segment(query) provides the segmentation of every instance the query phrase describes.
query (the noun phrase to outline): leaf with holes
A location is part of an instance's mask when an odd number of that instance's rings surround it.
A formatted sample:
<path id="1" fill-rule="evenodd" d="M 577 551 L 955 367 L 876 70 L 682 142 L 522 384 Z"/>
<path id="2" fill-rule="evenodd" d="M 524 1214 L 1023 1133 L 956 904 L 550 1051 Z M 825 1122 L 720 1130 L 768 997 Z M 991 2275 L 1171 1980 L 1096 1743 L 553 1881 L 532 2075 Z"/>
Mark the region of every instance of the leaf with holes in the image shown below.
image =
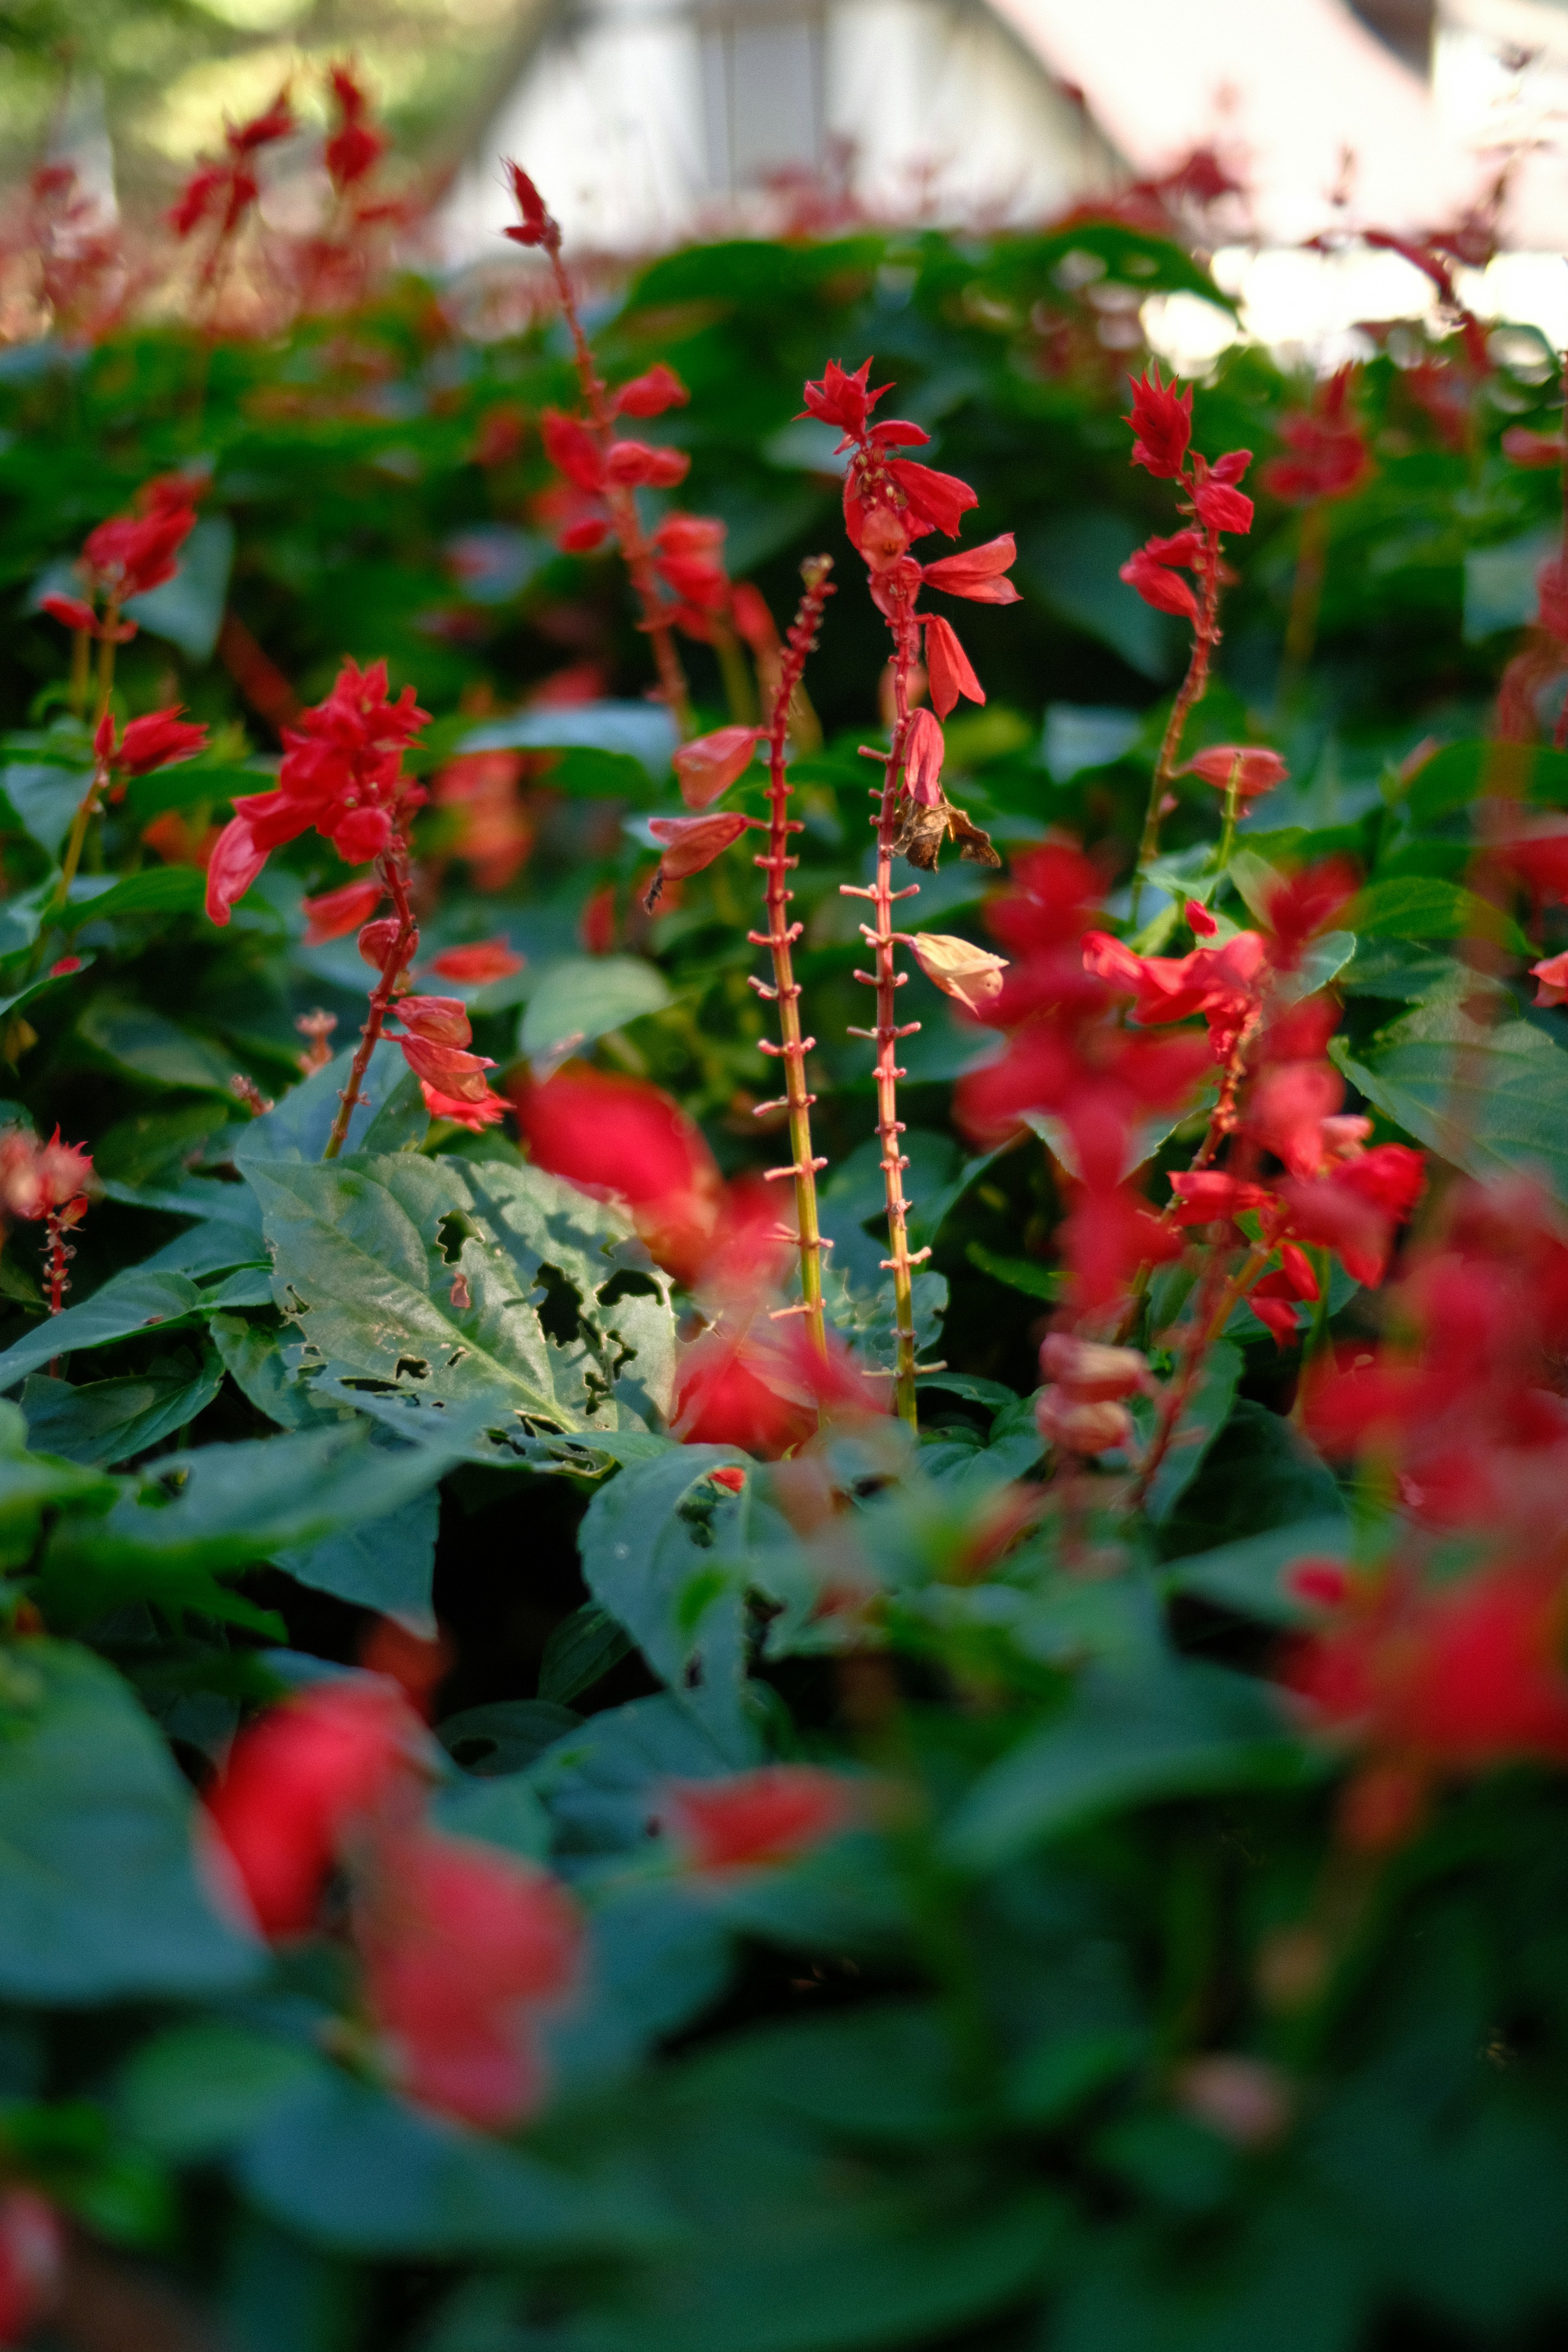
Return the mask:
<path id="1" fill-rule="evenodd" d="M 595 1428 L 640 1427 L 668 1405 L 674 1344 L 668 1281 L 654 1270 L 623 1215 L 535 1169 L 401 1155 L 325 1163 L 273 1161 L 250 1167 L 274 1263 L 273 1296 L 335 1381 L 408 1405 L 408 1435 L 440 1437 L 443 1412 L 450 1408 L 468 1436 L 478 1417 L 499 1428 L 579 1433 Z"/>

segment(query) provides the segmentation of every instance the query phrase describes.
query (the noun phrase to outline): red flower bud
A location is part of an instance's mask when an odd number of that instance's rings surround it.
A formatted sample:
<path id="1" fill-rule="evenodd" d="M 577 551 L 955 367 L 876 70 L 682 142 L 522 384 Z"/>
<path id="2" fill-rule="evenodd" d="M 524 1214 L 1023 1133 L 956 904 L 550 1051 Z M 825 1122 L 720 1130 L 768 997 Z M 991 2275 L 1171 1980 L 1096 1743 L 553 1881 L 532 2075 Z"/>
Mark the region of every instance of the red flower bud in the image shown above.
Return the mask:
<path id="1" fill-rule="evenodd" d="M 687 404 L 690 394 L 677 374 L 662 362 L 643 374 L 620 386 L 614 394 L 612 403 L 616 414 L 646 418 L 656 416 L 673 407 Z"/>

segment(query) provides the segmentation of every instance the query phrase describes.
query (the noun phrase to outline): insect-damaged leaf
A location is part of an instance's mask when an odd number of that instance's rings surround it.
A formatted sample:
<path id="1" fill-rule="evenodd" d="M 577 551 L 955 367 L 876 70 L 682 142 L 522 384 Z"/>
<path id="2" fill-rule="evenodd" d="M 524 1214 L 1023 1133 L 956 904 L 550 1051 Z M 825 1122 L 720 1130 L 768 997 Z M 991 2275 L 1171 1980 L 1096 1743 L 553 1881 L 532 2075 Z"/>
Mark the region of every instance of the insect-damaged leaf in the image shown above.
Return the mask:
<path id="1" fill-rule="evenodd" d="M 665 1278 L 655 1271 L 622 1215 L 538 1170 L 405 1155 L 325 1164 L 277 1162 L 251 1168 L 274 1260 L 274 1298 L 336 1381 L 407 1406 L 407 1435 L 439 1438 L 444 1408 L 468 1430 L 483 1414 L 486 1425 L 516 1432 L 536 1424 L 566 1433 L 642 1425 L 667 1408 L 673 1370 L 673 1326 Z"/>

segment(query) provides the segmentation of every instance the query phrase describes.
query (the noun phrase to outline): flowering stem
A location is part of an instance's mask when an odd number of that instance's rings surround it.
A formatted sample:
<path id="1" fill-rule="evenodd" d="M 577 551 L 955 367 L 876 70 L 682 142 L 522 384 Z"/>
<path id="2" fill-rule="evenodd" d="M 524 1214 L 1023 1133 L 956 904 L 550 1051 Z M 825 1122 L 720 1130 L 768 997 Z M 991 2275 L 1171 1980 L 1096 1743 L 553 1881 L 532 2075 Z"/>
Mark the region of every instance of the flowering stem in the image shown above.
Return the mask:
<path id="1" fill-rule="evenodd" d="M 791 701 L 816 634 L 826 598 L 834 592 L 827 579 L 832 559 L 824 556 L 809 560 L 802 568 L 806 589 L 787 637 L 768 726 L 770 820 L 768 851 L 754 861 L 766 874 L 767 932 L 748 934 L 752 943 L 770 948 L 773 977 L 772 989 L 752 979 L 759 993 L 778 1003 L 782 1045 L 762 1042 L 763 1053 L 784 1060 L 792 1156 L 790 1167 L 767 1171 L 769 1181 L 793 1176 L 804 1310 L 812 1341 L 820 1354 L 826 1355 L 821 1272 L 822 1242 L 815 1176 L 826 1160 L 813 1157 L 809 1111 L 816 1097 L 806 1089 L 805 1056 L 816 1040 L 803 1038 L 799 1013 L 800 986 L 793 975 L 792 948 L 803 927 L 787 919 L 786 872 L 799 861 L 787 855 L 789 834 L 801 830 L 800 821 L 789 818 L 785 740 Z M 772 1103 L 759 1106 L 759 1112 L 780 1107 Z"/>
<path id="2" fill-rule="evenodd" d="M 1181 1368 L 1164 1391 L 1151 1443 L 1129 1496 L 1129 1507 L 1140 1508 L 1171 1445 L 1182 1413 L 1191 1396 L 1210 1348 L 1224 1328 L 1232 1312 L 1267 1267 L 1270 1252 L 1267 1244 L 1254 1244 L 1237 1272 L 1221 1286 L 1217 1274 L 1224 1261 L 1218 1249 L 1211 1253 L 1198 1296 Z"/>
<path id="3" fill-rule="evenodd" d="M 89 691 L 91 654 L 89 634 L 85 628 L 72 631 L 71 667 L 68 692 L 68 708 L 78 718 L 85 714 Z"/>
<path id="4" fill-rule="evenodd" d="M 687 682 L 653 566 L 652 551 L 643 530 L 634 489 L 606 482 L 603 493 L 610 511 L 616 539 L 642 611 L 641 627 L 649 639 L 658 674 L 661 697 L 674 719 L 683 740 L 696 733 Z M 560 226 L 552 221 L 551 231 L 542 240 L 550 259 L 558 295 L 571 336 L 581 391 L 601 452 L 606 454 L 616 436 L 614 414 L 580 318 L 575 294 L 561 257 Z"/>
<path id="5" fill-rule="evenodd" d="M 1219 638 L 1217 621 L 1219 593 L 1219 535 L 1216 530 L 1205 529 L 1200 564 L 1203 594 L 1188 669 L 1173 703 L 1154 770 L 1131 889 L 1131 920 L 1136 925 L 1145 874 L 1157 855 L 1163 804 L 1178 762 L 1187 719 L 1206 690 L 1211 657 Z"/>
<path id="6" fill-rule="evenodd" d="M 902 1189 L 902 1173 L 908 1163 L 897 1142 L 904 1129 L 897 1115 L 897 1081 L 906 1074 L 895 1062 L 896 1043 L 921 1024 L 897 1023 L 897 992 L 908 977 L 897 971 L 892 914 L 893 900 L 918 894 L 918 884 L 896 892 L 891 887 L 892 845 L 898 831 L 898 807 L 910 718 L 909 686 L 918 647 L 918 628 L 908 598 L 896 607 L 893 675 L 895 721 L 879 799 L 876 878 L 870 890 L 843 889 L 871 900 L 876 927 L 862 926 L 862 935 L 875 951 L 875 971 L 856 971 L 856 979 L 877 989 L 877 1024 L 872 1031 L 852 1029 L 849 1034 L 873 1037 L 878 1046 L 875 1076 L 890 1255 L 881 1265 L 892 1273 L 895 1302 L 895 1397 L 898 1414 L 912 1427 L 917 1423 L 916 1350 L 912 1295 L 912 1268 L 930 1255 L 929 1248 L 910 1255 L 908 1240 L 908 1204 Z"/>
<path id="7" fill-rule="evenodd" d="M 402 841 L 395 839 L 379 866 L 393 902 L 399 927 L 384 967 L 382 978 L 371 994 L 367 1013 L 346 1087 L 340 1093 L 340 1106 L 322 1155 L 327 1161 L 337 1158 L 345 1142 L 354 1108 L 361 1099 L 360 1088 L 396 989 L 417 942 L 417 929 L 409 899 L 406 863 Z"/>
<path id="8" fill-rule="evenodd" d="M 62 1312 L 64 1294 L 69 1287 L 68 1264 L 76 1252 L 65 1240 L 65 1232 L 58 1209 L 52 1208 L 47 1211 L 46 1221 L 47 1244 L 47 1269 L 49 1290 L 49 1312 L 53 1317 Z"/>
<path id="9" fill-rule="evenodd" d="M 42 959 L 47 924 L 62 917 L 68 904 L 70 889 L 78 872 L 90 819 L 99 806 L 99 795 L 109 781 L 109 767 L 101 755 L 97 754 L 90 782 L 75 814 L 62 860 L 60 875 L 34 950 L 34 966 Z M 94 728 L 101 724 L 108 711 L 112 688 L 120 607 L 118 598 L 110 596 L 101 623 Z M 78 667 L 73 650 L 73 694 Z M 85 633 L 79 633 L 79 643 L 85 645 Z"/>
<path id="10" fill-rule="evenodd" d="M 1215 870 L 1223 875 L 1227 869 L 1232 852 L 1239 811 L 1239 784 L 1242 764 L 1239 755 L 1233 762 L 1225 799 L 1221 836 L 1215 862 Z"/>

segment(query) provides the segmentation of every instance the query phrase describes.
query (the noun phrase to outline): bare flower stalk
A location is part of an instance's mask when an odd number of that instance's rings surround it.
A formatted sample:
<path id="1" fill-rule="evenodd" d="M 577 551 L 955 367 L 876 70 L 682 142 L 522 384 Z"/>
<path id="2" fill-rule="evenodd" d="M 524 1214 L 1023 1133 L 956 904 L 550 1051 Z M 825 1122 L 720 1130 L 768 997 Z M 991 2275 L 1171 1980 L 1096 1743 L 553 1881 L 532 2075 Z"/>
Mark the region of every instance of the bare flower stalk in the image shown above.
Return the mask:
<path id="1" fill-rule="evenodd" d="M 408 894 L 408 866 L 403 843 L 396 837 L 378 863 L 379 873 L 392 899 L 397 927 L 386 956 L 382 977 L 370 997 L 361 1038 L 322 1157 L 328 1160 L 337 1158 L 345 1142 L 354 1108 L 363 1099 L 360 1090 L 373 1054 L 401 980 L 418 945 L 418 933 Z"/>
<path id="2" fill-rule="evenodd" d="M 843 894 L 869 898 L 875 923 L 861 926 L 862 936 L 874 953 L 874 971 L 855 971 L 855 979 L 876 989 L 877 1018 L 874 1029 L 852 1028 L 849 1034 L 873 1039 L 878 1048 L 874 1073 L 890 1255 L 881 1265 L 892 1274 L 895 1308 L 895 1399 L 898 1414 L 912 1427 L 917 1423 L 916 1352 L 912 1287 L 912 1268 L 931 1255 L 929 1248 L 910 1254 L 908 1234 L 909 1206 L 901 1180 L 909 1160 L 898 1146 L 905 1127 L 897 1115 L 897 1082 L 907 1074 L 895 1060 L 899 1040 L 920 1030 L 920 1022 L 898 1023 L 897 992 L 908 980 L 897 968 L 892 911 L 894 901 L 918 894 L 918 883 L 894 892 L 891 876 L 894 845 L 900 832 L 901 785 L 910 717 L 910 686 L 918 654 L 918 630 L 910 596 L 899 601 L 889 620 L 896 644 L 892 669 L 895 721 L 879 794 L 876 874 L 871 888 L 840 885 Z"/>
<path id="3" fill-rule="evenodd" d="M 1131 919 L 1136 924 L 1146 871 L 1157 856 L 1164 803 L 1173 781 L 1189 716 L 1206 692 L 1212 656 L 1222 637 L 1218 624 L 1220 550 L 1218 530 L 1205 529 L 1197 567 L 1201 598 L 1188 667 L 1171 710 L 1154 769 L 1131 889 Z"/>
<path id="4" fill-rule="evenodd" d="M 803 926 L 788 920 L 787 908 L 792 897 L 784 877 L 799 861 L 788 854 L 789 835 L 802 830 L 801 821 L 789 817 L 785 742 L 791 704 L 816 636 L 826 598 L 835 592 L 828 579 L 832 558 L 821 555 L 802 565 L 805 593 L 786 638 L 768 723 L 770 824 L 767 850 L 753 860 L 766 876 L 767 931 L 748 933 L 751 943 L 769 947 L 773 978 L 772 987 L 752 977 L 751 983 L 763 999 L 778 1003 L 782 1043 L 762 1042 L 761 1051 L 784 1064 L 785 1095 L 758 1108 L 757 1115 L 784 1107 L 788 1109 L 792 1160 L 787 1167 L 766 1171 L 770 1182 L 794 1178 L 803 1305 L 780 1313 L 803 1313 L 815 1348 L 826 1356 L 821 1263 L 825 1244 L 820 1232 L 815 1174 L 826 1161 L 813 1156 L 809 1112 L 816 1097 L 806 1087 L 805 1056 L 816 1041 L 803 1037 L 799 1011 L 800 986 L 794 977 L 792 950 Z"/>

